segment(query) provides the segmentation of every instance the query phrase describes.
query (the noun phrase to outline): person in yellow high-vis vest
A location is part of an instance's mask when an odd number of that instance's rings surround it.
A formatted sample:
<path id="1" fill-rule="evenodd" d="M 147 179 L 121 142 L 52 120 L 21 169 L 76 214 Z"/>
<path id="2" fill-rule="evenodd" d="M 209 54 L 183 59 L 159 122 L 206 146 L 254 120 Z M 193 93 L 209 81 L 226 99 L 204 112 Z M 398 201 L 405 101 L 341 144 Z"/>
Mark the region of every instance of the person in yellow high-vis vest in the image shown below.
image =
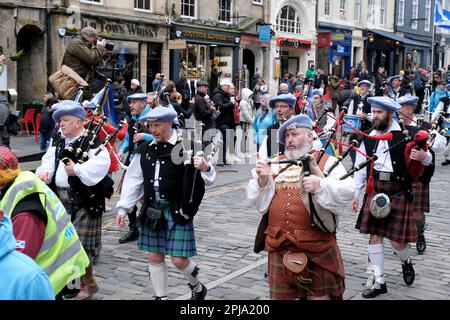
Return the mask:
<path id="1" fill-rule="evenodd" d="M 35 260 L 38 265 L 47 273 L 56 295 L 68 284 L 84 275 L 89 264 L 89 259 L 81 244 L 77 234 L 63 205 L 53 192 L 35 175 L 31 172 L 20 172 L 17 156 L 9 149 L 0 145 L 0 210 L 13 221 L 13 232 L 16 239 L 16 249 L 26 254 Z"/>

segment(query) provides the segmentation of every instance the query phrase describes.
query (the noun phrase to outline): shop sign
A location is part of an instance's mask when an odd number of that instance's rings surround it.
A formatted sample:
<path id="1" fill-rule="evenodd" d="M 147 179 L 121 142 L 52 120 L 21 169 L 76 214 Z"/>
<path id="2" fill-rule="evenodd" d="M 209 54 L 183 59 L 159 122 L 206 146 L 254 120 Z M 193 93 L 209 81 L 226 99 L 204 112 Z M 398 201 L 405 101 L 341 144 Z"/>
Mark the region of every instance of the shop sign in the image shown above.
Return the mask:
<path id="1" fill-rule="evenodd" d="M 262 42 L 270 42 L 271 30 L 270 26 L 268 25 L 263 25 L 259 27 L 259 41 Z"/>
<path id="2" fill-rule="evenodd" d="M 278 38 L 277 41 L 277 46 L 280 47 L 293 49 L 310 50 L 311 48 L 311 41 L 295 39 L 293 38 Z"/>
<path id="3" fill-rule="evenodd" d="M 179 29 L 175 31 L 175 37 L 178 39 L 194 40 L 203 41 L 214 42 L 227 43 L 231 44 L 236 45 L 240 44 L 241 40 L 240 36 L 236 36 L 235 34 L 224 33 L 211 31 L 207 31 L 191 29 Z"/>
<path id="4" fill-rule="evenodd" d="M 169 40 L 168 43 L 168 49 L 170 50 L 181 49 L 185 49 L 187 48 L 187 44 L 186 40 Z"/>
<path id="5" fill-rule="evenodd" d="M 82 18 L 82 27 L 90 26 L 95 29 L 100 33 L 107 33 L 113 36 L 118 36 L 122 37 L 124 36 L 136 38 L 152 39 L 157 38 L 158 34 L 158 27 L 129 22 L 130 23 L 120 23 L 111 21 L 103 20 L 99 21 L 91 19 Z"/>
<path id="6" fill-rule="evenodd" d="M 328 32 L 322 32 L 317 34 L 317 44 L 318 48 L 327 48 L 331 46 L 331 34 Z"/>
<path id="7" fill-rule="evenodd" d="M 345 33 L 333 33 L 331 36 L 331 40 L 334 41 L 344 41 L 345 39 Z"/>

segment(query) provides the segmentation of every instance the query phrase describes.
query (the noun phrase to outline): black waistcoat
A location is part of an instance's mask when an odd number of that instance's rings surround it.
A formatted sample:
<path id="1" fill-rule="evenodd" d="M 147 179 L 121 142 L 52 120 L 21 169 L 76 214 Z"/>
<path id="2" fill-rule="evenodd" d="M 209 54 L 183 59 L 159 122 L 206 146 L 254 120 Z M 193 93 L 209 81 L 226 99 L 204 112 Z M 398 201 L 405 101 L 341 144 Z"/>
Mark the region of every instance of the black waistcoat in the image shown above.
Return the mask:
<path id="1" fill-rule="evenodd" d="M 204 181 L 201 177 L 200 171 L 196 171 L 192 164 L 185 165 L 183 155 L 182 145 L 180 141 L 174 145 L 167 143 L 155 143 L 147 142 L 139 146 L 135 152 L 141 156 L 140 162 L 143 173 L 144 181 L 144 203 L 141 210 L 144 210 L 156 200 L 154 187 L 155 171 L 157 161 L 159 161 L 159 195 L 161 199 L 169 201 L 172 217 L 175 223 L 182 224 L 187 224 L 196 214 L 203 198 L 205 191 Z M 195 173 L 196 175 L 193 202 L 190 204 L 190 199 L 194 177 Z"/>
<path id="2" fill-rule="evenodd" d="M 393 136 L 392 140 L 388 142 L 389 148 L 397 146 L 390 150 L 390 155 L 394 174 L 397 179 L 399 179 L 407 195 L 409 202 L 413 202 L 413 197 L 412 186 L 409 174 L 407 168 L 405 156 L 406 142 L 404 139 L 405 137 L 401 131 L 392 131 Z M 364 136 L 363 140 L 365 145 L 366 150 L 366 154 L 370 157 L 372 157 L 376 151 L 378 145 L 376 140 L 370 139 Z M 370 164 L 367 168 L 367 175 L 369 178 L 370 172 Z"/>

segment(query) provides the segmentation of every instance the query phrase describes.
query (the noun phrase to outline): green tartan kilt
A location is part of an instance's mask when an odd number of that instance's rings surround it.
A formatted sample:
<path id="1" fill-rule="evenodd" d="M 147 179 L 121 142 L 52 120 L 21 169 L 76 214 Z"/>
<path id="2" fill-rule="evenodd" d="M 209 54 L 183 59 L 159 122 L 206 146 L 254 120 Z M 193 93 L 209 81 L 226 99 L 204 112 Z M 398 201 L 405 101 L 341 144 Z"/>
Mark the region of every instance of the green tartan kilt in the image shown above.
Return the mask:
<path id="1" fill-rule="evenodd" d="M 164 210 L 165 223 L 166 227 L 158 231 L 154 231 L 145 226 L 140 226 L 140 233 L 138 243 L 138 248 L 141 250 L 154 253 L 162 253 L 169 256 L 178 257 L 192 257 L 197 255 L 195 238 L 193 221 L 190 221 L 188 224 L 184 225 L 175 224 L 170 213 L 170 209 L 166 207 Z"/>

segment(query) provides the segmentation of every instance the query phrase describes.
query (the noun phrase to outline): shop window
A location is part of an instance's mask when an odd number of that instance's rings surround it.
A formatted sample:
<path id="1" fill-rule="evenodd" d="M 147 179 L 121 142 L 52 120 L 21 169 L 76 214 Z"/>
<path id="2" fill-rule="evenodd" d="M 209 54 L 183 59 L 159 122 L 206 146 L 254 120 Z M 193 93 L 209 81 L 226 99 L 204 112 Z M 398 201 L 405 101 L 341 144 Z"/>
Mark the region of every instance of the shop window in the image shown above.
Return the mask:
<path id="1" fill-rule="evenodd" d="M 195 5 L 195 0 L 181 0 L 181 15 L 187 17 L 191 17 L 195 18 L 196 16 L 195 9 L 196 3 Z"/>
<path id="2" fill-rule="evenodd" d="M 134 8 L 136 9 L 148 11 L 152 11 L 152 0 L 134 0 Z"/>
<path id="3" fill-rule="evenodd" d="M 283 32 L 301 34 L 301 28 L 300 19 L 298 14 L 296 10 L 290 6 L 286 6 L 281 9 L 276 21 L 277 25 L 276 30 L 279 31 Z"/>
<path id="4" fill-rule="evenodd" d="M 210 46 L 206 45 L 188 44 L 188 48 L 180 51 L 180 62 L 181 66 L 180 71 L 180 75 L 183 75 L 188 78 L 201 79 L 207 81 L 210 77 L 210 73 L 213 66 L 215 67 L 217 71 L 222 72 L 221 78 L 232 78 L 233 64 L 233 51 L 231 47 L 222 47 L 214 45 Z"/>
<path id="5" fill-rule="evenodd" d="M 139 43 L 135 42 L 122 41 L 114 40 L 114 51 L 108 51 L 105 56 L 103 56 L 97 68 L 97 70 L 107 77 L 114 81 L 119 76 L 124 77 L 127 87 L 133 78 L 139 79 Z"/>
<path id="6" fill-rule="evenodd" d="M 232 12 L 232 0 L 219 0 L 219 21 L 224 22 L 231 22 Z"/>

